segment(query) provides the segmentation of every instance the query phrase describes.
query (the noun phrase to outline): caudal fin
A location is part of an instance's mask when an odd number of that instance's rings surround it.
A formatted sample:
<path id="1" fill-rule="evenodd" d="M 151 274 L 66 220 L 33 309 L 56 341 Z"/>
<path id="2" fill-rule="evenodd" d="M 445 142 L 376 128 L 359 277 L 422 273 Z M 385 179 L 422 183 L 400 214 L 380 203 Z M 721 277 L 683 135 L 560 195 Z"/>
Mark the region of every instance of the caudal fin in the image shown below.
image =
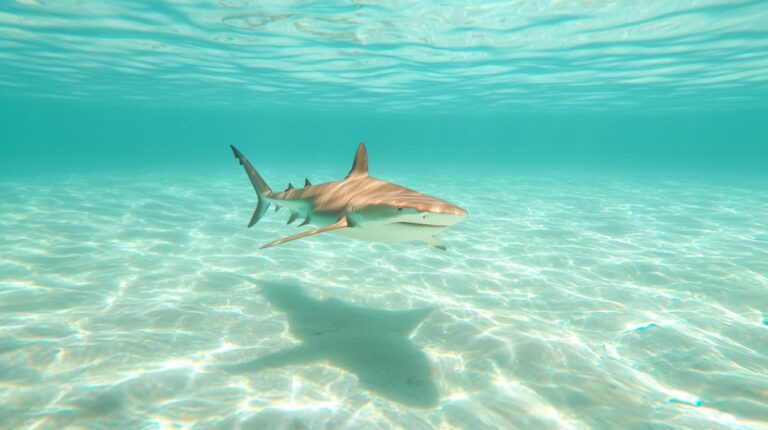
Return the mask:
<path id="1" fill-rule="evenodd" d="M 263 179 L 243 154 L 238 149 L 231 145 L 230 146 L 233 153 L 245 170 L 255 190 L 258 197 L 258 204 L 249 222 L 248 227 L 251 227 L 259 221 L 266 212 L 270 205 L 266 198 L 273 192 Z"/>

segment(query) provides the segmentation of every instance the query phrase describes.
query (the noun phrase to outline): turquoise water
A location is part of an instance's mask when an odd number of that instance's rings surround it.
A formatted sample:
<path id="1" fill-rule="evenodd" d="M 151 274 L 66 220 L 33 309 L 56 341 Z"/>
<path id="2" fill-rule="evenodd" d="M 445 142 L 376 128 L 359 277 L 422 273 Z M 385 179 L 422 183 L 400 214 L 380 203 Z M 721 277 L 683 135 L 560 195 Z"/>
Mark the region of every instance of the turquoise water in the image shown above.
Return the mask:
<path id="1" fill-rule="evenodd" d="M 768 20 L 766 1 L 606 2 L 602 1 L 430 2 L 109 2 L 24 0 L 0 5 L 0 428 L 251 429 L 337 428 L 470 429 L 768 429 Z M 465 207 L 470 217 L 440 234 L 447 252 L 417 242 L 376 244 L 324 233 L 261 251 L 260 245 L 310 227 L 285 226 L 286 212 L 269 212 L 254 228 L 246 228 L 257 198 L 228 145 L 240 147 L 275 191 L 308 178 L 316 184 L 345 177 L 359 141 L 367 142 L 371 174 Z"/>

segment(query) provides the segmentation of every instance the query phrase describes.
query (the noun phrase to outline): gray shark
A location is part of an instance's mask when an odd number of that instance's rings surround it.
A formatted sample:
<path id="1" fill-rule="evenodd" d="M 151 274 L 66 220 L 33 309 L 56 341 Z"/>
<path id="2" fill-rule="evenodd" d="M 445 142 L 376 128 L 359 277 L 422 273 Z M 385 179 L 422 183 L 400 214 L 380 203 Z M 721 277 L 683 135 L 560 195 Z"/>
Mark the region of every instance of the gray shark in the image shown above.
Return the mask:
<path id="1" fill-rule="evenodd" d="M 368 173 L 368 157 L 365 145 L 360 143 L 352 167 L 345 179 L 314 185 L 306 180 L 303 188 L 295 188 L 291 183 L 284 192 L 273 192 L 256 170 L 241 152 L 231 145 L 233 153 L 243 166 L 258 196 L 258 204 L 247 227 L 253 226 L 262 218 L 271 204 L 275 204 L 278 211 L 283 206 L 291 210 L 288 225 L 300 217 L 305 219 L 300 225 L 312 224 L 318 227 L 265 244 L 262 248 L 272 247 L 290 241 L 325 232 L 331 232 L 357 239 L 379 242 L 422 241 L 441 249 L 447 248 L 435 235 L 467 217 L 467 211 L 447 202 L 392 183 L 371 177 Z"/>
<path id="2" fill-rule="evenodd" d="M 301 344 L 293 348 L 277 352 L 243 363 L 214 367 L 232 373 L 247 373 L 290 365 L 299 365 L 320 361 L 324 361 L 356 375 L 361 387 L 394 401 L 416 407 L 434 407 L 439 399 L 427 356 L 409 339 L 410 335 L 432 310 L 427 308 L 407 311 L 389 311 L 352 306 L 336 299 L 318 300 L 306 296 L 297 285 L 271 284 L 259 281 L 262 293 L 272 305 L 286 313 L 291 334 L 300 340 Z"/>

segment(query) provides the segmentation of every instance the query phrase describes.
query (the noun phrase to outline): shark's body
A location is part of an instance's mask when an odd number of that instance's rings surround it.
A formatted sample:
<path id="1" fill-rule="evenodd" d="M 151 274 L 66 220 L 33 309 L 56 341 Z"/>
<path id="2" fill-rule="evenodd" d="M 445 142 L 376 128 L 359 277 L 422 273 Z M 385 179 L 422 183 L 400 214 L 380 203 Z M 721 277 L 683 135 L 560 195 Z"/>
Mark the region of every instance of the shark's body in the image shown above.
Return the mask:
<path id="1" fill-rule="evenodd" d="M 265 244 L 262 248 L 274 246 L 296 239 L 325 232 L 332 232 L 356 239 L 380 242 L 423 241 L 442 249 L 446 247 L 434 236 L 449 226 L 464 219 L 468 215 L 464 209 L 444 201 L 395 184 L 371 177 L 368 173 L 368 159 L 366 147 L 361 143 L 358 148 L 352 168 L 347 176 L 341 180 L 315 185 L 306 180 L 304 188 L 298 189 L 290 185 L 284 192 L 273 192 L 242 153 L 232 146 L 233 153 L 244 167 L 258 195 L 258 204 L 248 226 L 252 226 L 262 217 L 272 203 L 279 209 L 286 206 L 291 212 L 288 224 L 299 218 L 305 218 L 301 225 L 312 224 L 319 227 Z"/>
<path id="2" fill-rule="evenodd" d="M 415 309 L 407 311 L 391 311 L 353 306 L 335 299 L 317 300 L 305 295 L 299 286 L 259 282 L 262 293 L 272 305 L 286 314 L 291 334 L 301 342 L 295 347 L 265 355 L 250 361 L 215 367 L 232 373 L 249 373 L 293 365 L 307 365 L 315 362 L 322 361 L 356 375 L 361 387 L 394 401 L 417 407 L 435 407 L 438 402 L 438 390 L 431 376 L 431 370 L 427 356 L 410 338 L 412 333 L 430 313 L 432 309 Z"/>

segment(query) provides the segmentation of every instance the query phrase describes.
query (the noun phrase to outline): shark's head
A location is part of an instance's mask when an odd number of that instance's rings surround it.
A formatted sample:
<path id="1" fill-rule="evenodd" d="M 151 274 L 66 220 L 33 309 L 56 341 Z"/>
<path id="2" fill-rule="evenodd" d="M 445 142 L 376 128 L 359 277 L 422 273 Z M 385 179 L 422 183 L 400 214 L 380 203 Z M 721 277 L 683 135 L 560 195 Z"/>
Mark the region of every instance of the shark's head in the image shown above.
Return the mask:
<path id="1" fill-rule="evenodd" d="M 356 202 L 351 205 L 351 213 L 355 221 L 362 224 L 390 225 L 426 229 L 434 228 L 444 229 L 465 219 L 468 215 L 467 211 L 458 206 L 430 196 L 407 190 L 409 193 L 395 193 L 380 195 L 373 199 L 369 199 L 363 204 Z"/>

